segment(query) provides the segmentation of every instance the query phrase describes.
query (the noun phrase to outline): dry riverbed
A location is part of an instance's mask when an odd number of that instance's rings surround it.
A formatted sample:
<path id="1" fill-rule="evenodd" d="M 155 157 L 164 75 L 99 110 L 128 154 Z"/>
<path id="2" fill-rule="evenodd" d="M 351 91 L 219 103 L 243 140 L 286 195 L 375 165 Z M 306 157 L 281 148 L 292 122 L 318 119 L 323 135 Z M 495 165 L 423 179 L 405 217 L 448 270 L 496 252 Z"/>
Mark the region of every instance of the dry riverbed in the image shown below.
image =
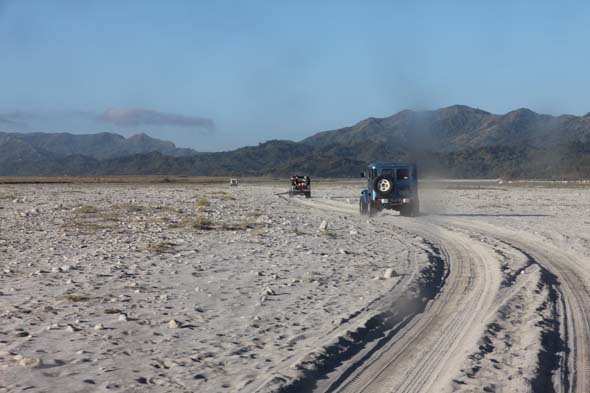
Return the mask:
<path id="1" fill-rule="evenodd" d="M 357 215 L 358 183 L 326 183 L 314 188 L 312 200 L 284 197 L 285 185 L 249 184 L 233 188 L 203 184 L 59 185 L 2 185 L 0 194 L 0 392 L 88 392 L 101 391 L 134 392 L 312 391 L 503 392 L 590 391 L 590 189 L 574 188 L 455 184 L 444 190 L 421 189 L 423 216 L 409 219 L 387 211 L 372 218 Z"/>
<path id="2" fill-rule="evenodd" d="M 0 320 L 0 391 L 25 391 L 79 392 L 100 389 L 119 391 L 238 391 L 253 382 L 282 377 L 278 365 L 291 367 L 323 341 L 335 335 L 342 323 L 396 285 L 398 277 L 381 279 L 388 267 L 404 274 L 415 267 L 402 240 L 393 238 L 384 243 L 359 218 L 308 209 L 274 195 L 285 189 L 262 186 L 231 188 L 226 187 L 178 185 L 13 185 L 0 188 Z"/>

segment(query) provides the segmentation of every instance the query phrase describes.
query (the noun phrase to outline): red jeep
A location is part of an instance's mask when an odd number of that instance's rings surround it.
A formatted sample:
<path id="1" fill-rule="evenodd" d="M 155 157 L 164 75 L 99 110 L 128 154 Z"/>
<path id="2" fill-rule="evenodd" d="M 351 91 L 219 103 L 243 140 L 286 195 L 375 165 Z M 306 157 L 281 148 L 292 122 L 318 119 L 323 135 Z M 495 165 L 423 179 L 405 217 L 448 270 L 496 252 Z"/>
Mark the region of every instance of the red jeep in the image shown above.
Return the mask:
<path id="1" fill-rule="evenodd" d="M 291 189 L 289 192 L 289 196 L 291 197 L 295 195 L 303 195 L 307 198 L 311 198 L 311 179 L 307 176 L 301 176 L 297 175 L 291 177 Z"/>

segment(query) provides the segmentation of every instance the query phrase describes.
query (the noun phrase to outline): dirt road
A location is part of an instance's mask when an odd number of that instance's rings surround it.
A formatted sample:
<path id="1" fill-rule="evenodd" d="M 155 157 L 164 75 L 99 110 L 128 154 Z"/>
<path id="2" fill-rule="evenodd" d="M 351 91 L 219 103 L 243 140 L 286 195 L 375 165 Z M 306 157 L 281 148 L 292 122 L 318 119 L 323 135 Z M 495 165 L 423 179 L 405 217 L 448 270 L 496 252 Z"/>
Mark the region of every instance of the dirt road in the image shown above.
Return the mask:
<path id="1" fill-rule="evenodd" d="M 393 213 L 386 212 L 367 220 L 367 225 L 377 228 L 387 227 L 419 235 L 436 245 L 442 252 L 441 260 L 448 272 L 444 286 L 423 312 L 416 314 L 406 326 L 391 337 L 369 356 L 360 355 L 318 379 L 313 390 L 331 392 L 417 392 L 474 390 L 491 391 L 590 392 L 589 342 L 590 278 L 587 268 L 588 260 L 585 256 L 561 249 L 523 230 L 489 224 L 485 217 L 466 219 L 458 215 L 427 215 L 414 219 L 402 218 Z M 311 201 L 295 201 L 310 208 L 357 215 L 355 204 L 327 199 L 315 199 Z M 522 362 L 522 369 L 513 369 L 515 362 Z"/>

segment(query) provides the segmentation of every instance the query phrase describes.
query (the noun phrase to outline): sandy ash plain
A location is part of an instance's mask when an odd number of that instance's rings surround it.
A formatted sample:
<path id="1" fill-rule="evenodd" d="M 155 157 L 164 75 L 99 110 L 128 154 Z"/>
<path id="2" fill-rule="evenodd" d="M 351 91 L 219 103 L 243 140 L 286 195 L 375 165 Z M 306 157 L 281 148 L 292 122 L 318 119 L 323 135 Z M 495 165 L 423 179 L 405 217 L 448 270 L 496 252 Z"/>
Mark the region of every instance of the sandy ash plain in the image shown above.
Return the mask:
<path id="1" fill-rule="evenodd" d="M 276 195 L 286 191 L 287 183 L 227 185 L 169 184 L 123 185 L 85 184 L 0 185 L 0 392 L 82 392 L 105 391 L 134 392 L 153 391 L 160 392 L 287 391 L 290 384 L 320 369 L 324 381 L 333 381 L 343 370 L 324 365 L 336 346 L 356 340 L 354 333 L 401 296 L 416 296 L 440 250 L 416 225 L 440 227 L 464 240 L 480 243 L 490 277 L 482 294 L 482 317 L 471 323 L 469 334 L 450 340 L 448 367 L 437 372 L 436 389 L 430 391 L 534 391 L 538 383 L 560 385 L 558 363 L 567 357 L 565 349 L 546 344 L 565 327 L 558 324 L 560 311 L 547 273 L 527 252 L 476 229 L 485 224 L 519 233 L 568 252 L 590 267 L 590 189 L 512 186 L 456 187 L 443 190 L 422 189 L 424 216 L 407 219 L 388 212 L 373 218 L 361 217 L 356 211 L 360 183 L 327 182 L 316 186 L 311 200 Z M 307 390 L 328 390 L 326 383 L 307 385 Z"/>

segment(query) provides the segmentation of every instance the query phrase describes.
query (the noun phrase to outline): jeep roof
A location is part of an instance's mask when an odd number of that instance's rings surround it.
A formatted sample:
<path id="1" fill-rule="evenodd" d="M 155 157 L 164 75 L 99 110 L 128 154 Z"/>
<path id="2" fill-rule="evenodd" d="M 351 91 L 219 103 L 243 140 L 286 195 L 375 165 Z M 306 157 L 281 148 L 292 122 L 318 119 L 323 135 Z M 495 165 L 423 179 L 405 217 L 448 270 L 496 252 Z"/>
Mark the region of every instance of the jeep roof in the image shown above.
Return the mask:
<path id="1" fill-rule="evenodd" d="M 380 163 L 376 162 L 368 165 L 369 172 L 368 177 L 369 179 L 374 178 L 378 175 L 380 175 L 385 171 L 390 171 L 393 172 L 395 169 L 396 173 L 402 170 L 406 173 L 402 178 L 408 181 L 411 177 L 414 181 L 418 179 L 417 168 L 414 163 Z"/>
<path id="2" fill-rule="evenodd" d="M 368 165 L 368 168 L 373 169 L 383 169 L 408 168 L 415 167 L 416 165 L 412 163 L 380 163 L 376 162 Z"/>

